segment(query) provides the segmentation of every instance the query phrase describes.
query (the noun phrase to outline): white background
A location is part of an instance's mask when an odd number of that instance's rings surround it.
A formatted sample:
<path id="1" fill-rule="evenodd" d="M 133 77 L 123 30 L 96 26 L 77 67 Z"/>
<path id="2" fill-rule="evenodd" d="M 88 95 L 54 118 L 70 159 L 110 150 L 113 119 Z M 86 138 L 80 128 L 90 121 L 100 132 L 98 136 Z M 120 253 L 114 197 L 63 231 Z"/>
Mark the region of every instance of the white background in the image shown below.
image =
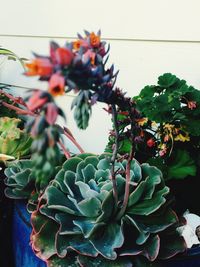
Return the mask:
<path id="1" fill-rule="evenodd" d="M 49 41 L 53 39 L 61 45 L 71 38 L 75 38 L 77 32 L 83 33 L 84 29 L 97 32 L 100 28 L 102 32 L 102 38 L 111 44 L 109 64 L 114 63 L 116 69 L 120 70 L 117 85 L 122 88 L 131 96 L 136 95 L 146 84 L 155 84 L 158 76 L 166 72 L 171 72 L 186 80 L 195 87 L 200 88 L 200 0 L 127 0 L 123 1 L 111 0 L 94 1 L 90 0 L 79 1 L 59 0 L 24 0 L 6 1 L 0 0 L 0 45 L 13 51 L 21 57 L 32 58 L 32 51 L 43 54 L 48 54 Z M 94 108 L 90 126 L 86 131 L 80 131 L 76 128 L 70 108 L 71 97 L 57 99 L 59 104 L 66 110 L 67 120 L 67 125 L 73 132 L 79 142 L 86 151 L 101 153 L 106 145 L 108 131 L 111 127 L 110 118 L 102 109 L 103 105 L 98 105 Z M 47 86 L 38 82 L 37 79 L 24 77 L 22 68 L 17 62 L 7 62 L 0 67 L 0 81 L 13 84 L 37 88 Z"/>

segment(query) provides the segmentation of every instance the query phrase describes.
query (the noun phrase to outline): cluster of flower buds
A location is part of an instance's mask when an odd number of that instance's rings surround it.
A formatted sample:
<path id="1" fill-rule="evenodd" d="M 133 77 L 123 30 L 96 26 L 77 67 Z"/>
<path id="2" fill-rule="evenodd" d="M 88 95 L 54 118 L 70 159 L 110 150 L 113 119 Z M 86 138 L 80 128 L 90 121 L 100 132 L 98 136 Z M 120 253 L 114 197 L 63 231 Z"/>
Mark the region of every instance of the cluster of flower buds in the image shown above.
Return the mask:
<path id="1" fill-rule="evenodd" d="M 93 32 L 90 33 L 85 30 L 85 38 L 78 34 L 78 40 L 67 42 L 65 46 L 61 47 L 56 42 L 51 42 L 50 47 L 50 56 L 42 56 L 35 54 L 35 58 L 31 62 L 26 64 L 27 70 L 25 74 L 29 76 L 39 76 L 39 80 L 45 80 L 49 82 L 48 89 L 50 94 L 54 96 L 62 95 L 67 91 L 73 90 L 77 91 L 82 90 L 89 90 L 96 91 L 108 84 L 113 84 L 113 80 L 116 75 L 113 74 L 114 68 L 112 65 L 109 69 L 104 68 L 108 58 L 109 45 L 106 51 L 106 43 L 101 40 L 100 31 L 96 34 Z"/>

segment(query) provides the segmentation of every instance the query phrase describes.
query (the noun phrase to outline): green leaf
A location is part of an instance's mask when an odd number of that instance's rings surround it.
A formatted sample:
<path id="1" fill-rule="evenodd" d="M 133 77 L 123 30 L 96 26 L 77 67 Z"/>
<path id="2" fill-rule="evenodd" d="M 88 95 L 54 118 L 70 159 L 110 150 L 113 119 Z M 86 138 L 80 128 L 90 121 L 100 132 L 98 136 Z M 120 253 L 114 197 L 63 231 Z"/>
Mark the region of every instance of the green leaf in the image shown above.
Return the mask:
<path id="1" fill-rule="evenodd" d="M 59 267 L 57 266 L 62 267 L 79 267 L 81 266 L 77 263 L 76 262 L 76 258 L 74 257 L 70 257 L 70 256 L 63 258 L 59 258 L 58 256 L 54 256 L 49 259 L 48 259 L 46 263 L 47 263 L 47 267 Z"/>
<path id="2" fill-rule="evenodd" d="M 162 87 L 167 88 L 175 84 L 178 80 L 178 78 L 174 75 L 173 75 L 170 73 L 166 73 L 161 76 L 159 76 L 158 80 L 158 84 Z"/>
<path id="3" fill-rule="evenodd" d="M 85 199 L 78 203 L 78 205 L 77 205 L 80 211 L 84 216 L 89 217 L 97 217 L 99 214 L 101 210 L 101 204 L 100 200 L 97 199 L 97 198 L 91 197 L 93 198 L 89 198 Z"/>
<path id="4" fill-rule="evenodd" d="M 57 231 L 58 231 L 58 225 L 52 220 L 47 221 L 40 230 L 41 231 L 37 234 L 33 235 L 32 242 L 32 246 L 38 257 L 39 257 L 44 260 L 48 258 L 49 258 L 55 254 L 56 254 L 55 243 L 56 237 L 54 233 Z"/>
<path id="5" fill-rule="evenodd" d="M 126 258 L 122 257 L 117 259 L 118 260 L 111 261 L 107 260 L 102 257 L 98 256 L 97 258 L 85 257 L 81 255 L 78 256 L 78 261 L 81 267 L 133 267 L 133 266 L 130 260 Z"/>
<path id="6" fill-rule="evenodd" d="M 105 226 L 102 226 L 99 230 L 97 234 L 91 236 L 90 238 L 91 242 L 100 254 L 104 257 L 108 259 L 114 260 L 117 258 L 117 254 L 115 251 L 115 249 L 121 247 L 124 241 L 124 239 L 121 227 L 120 225 L 114 222 L 109 222 L 111 223 Z"/>
<path id="7" fill-rule="evenodd" d="M 164 188 L 156 192 L 151 199 L 144 200 L 138 203 L 132 207 L 128 208 L 127 213 L 138 215 L 146 215 L 146 216 L 154 212 L 160 208 L 166 201 L 166 200 L 164 197 L 165 195 L 169 193 L 169 188 L 165 186 Z"/>
<path id="8" fill-rule="evenodd" d="M 196 175 L 196 170 L 197 172 L 196 166 L 194 160 L 190 157 L 189 153 L 185 150 L 177 150 L 175 157 L 172 164 L 168 166 L 168 175 L 167 179 L 183 179 L 189 175 L 194 176 Z"/>
<path id="9" fill-rule="evenodd" d="M 75 158 L 71 158 L 66 161 L 65 162 L 63 165 L 63 169 L 67 171 L 68 170 L 75 172 L 76 172 L 77 165 L 82 161 L 82 159 L 78 157 L 73 157 Z"/>

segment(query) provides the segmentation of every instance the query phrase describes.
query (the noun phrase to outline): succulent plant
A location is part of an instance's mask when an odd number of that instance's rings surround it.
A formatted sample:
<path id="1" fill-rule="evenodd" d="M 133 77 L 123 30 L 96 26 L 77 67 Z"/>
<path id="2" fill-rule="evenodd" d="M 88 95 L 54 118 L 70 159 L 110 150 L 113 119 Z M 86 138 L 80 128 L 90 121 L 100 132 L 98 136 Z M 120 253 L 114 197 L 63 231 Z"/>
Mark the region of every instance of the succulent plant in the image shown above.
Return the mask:
<path id="1" fill-rule="evenodd" d="M 31 239 L 33 249 L 37 256 L 46 261 L 48 266 L 119 266 L 132 266 L 129 256 L 141 255 L 145 256 L 148 260 L 152 261 L 156 259 L 162 251 L 160 238 L 162 233 L 173 227 L 177 222 L 177 218 L 174 212 L 168 207 L 166 199 L 169 189 L 165 185 L 163 181 L 162 174 L 157 168 L 144 164 L 140 165 L 136 160 L 132 160 L 130 174 L 131 174 L 129 199 L 125 212 L 121 213 L 121 205 L 124 195 L 126 181 L 125 176 L 127 160 L 118 161 L 115 164 L 117 190 L 119 202 L 116 203 L 113 195 L 111 175 L 111 159 L 109 154 L 104 154 L 100 156 L 81 154 L 70 159 L 65 162 L 53 181 L 49 184 L 41 198 L 37 210 L 33 212 L 31 218 L 33 229 Z M 164 257 L 168 257 L 184 249 L 184 243 L 180 237 L 177 247 L 168 252 Z"/>
<path id="2" fill-rule="evenodd" d="M 28 134 L 23 130 L 20 129 L 18 125 L 21 123 L 21 120 L 16 118 L 2 117 L 0 119 L 0 153 L 3 154 L 7 155 L 12 156 L 15 158 L 19 158 L 23 156 L 28 155 L 30 151 L 30 147 L 32 142 L 32 139 L 29 134 Z"/>
<path id="3" fill-rule="evenodd" d="M 20 161 L 15 161 L 11 163 L 9 167 L 5 169 L 5 176 L 6 174 L 5 183 L 8 186 L 5 191 L 6 196 L 17 199 L 28 199 L 35 187 L 34 185 L 35 183 L 35 179 L 32 174 L 31 170 L 33 166 L 32 165 L 32 161 L 30 160 L 22 160 Z"/>
<path id="4" fill-rule="evenodd" d="M 27 208 L 29 212 L 33 212 L 36 209 L 38 201 L 39 196 L 41 193 L 41 188 L 38 184 L 37 178 L 35 175 L 34 168 L 33 170 L 34 161 L 29 159 L 24 160 L 14 161 L 13 161 L 7 164 L 8 166 L 5 170 L 4 172 L 6 177 L 4 181 L 6 185 L 5 194 L 8 197 L 14 199 L 24 199 L 28 200 Z M 45 188 L 47 187 L 48 183 L 52 180 L 56 173 L 61 169 L 58 165 L 55 169 L 54 167 L 51 173 L 52 175 L 46 175 L 45 180 L 41 182 L 43 183 L 42 187 Z M 39 185 L 41 185 L 40 182 Z"/>

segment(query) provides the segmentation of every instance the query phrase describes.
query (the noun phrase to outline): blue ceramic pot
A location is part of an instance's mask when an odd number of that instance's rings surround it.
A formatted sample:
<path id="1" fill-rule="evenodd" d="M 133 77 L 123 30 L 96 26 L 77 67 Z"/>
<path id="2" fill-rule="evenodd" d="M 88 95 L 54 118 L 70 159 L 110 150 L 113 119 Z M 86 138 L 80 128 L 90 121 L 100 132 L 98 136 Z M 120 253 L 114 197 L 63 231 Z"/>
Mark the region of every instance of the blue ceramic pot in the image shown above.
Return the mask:
<path id="1" fill-rule="evenodd" d="M 24 201 L 15 201 L 15 204 L 13 218 L 13 249 L 15 261 L 15 267 L 46 267 L 46 264 L 37 257 L 34 254 L 30 245 L 30 238 L 31 230 L 30 219 L 30 215 L 26 209 L 26 205 Z M 200 267 L 200 246 L 189 249 L 187 253 L 183 255 L 174 257 L 174 258 L 168 260 L 162 261 L 158 264 L 161 267 Z"/>
<path id="2" fill-rule="evenodd" d="M 26 209 L 26 205 L 24 201 L 15 201 L 13 219 L 13 253 L 14 255 L 15 267 L 46 267 L 46 263 L 42 261 L 37 257 L 34 254 L 30 245 L 30 233 L 31 235 L 30 215 Z"/>
<path id="3" fill-rule="evenodd" d="M 192 248 L 187 251 L 188 252 L 184 254 L 179 256 L 178 255 L 175 257 L 165 261 L 161 262 L 161 267 L 200 267 L 200 246 L 198 246 L 193 248 Z"/>

